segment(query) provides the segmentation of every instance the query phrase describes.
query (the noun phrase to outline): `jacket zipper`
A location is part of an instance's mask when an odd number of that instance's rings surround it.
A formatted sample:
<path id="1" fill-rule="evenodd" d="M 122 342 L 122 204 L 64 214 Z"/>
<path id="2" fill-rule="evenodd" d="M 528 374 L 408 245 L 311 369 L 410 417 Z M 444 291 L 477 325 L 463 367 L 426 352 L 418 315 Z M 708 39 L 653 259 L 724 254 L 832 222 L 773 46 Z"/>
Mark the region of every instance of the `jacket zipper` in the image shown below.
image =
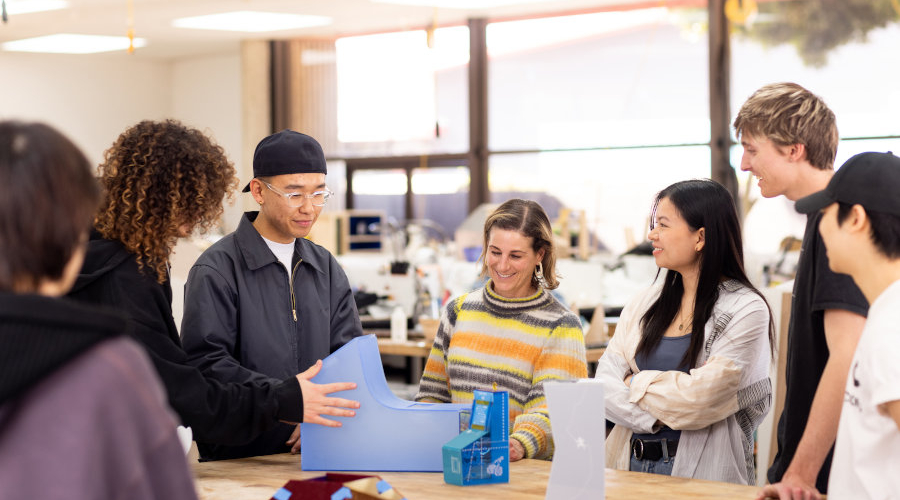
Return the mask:
<path id="1" fill-rule="evenodd" d="M 298 318 L 297 317 L 296 305 L 294 289 L 293 282 L 293 276 L 302 260 L 300 257 L 294 265 L 292 272 L 290 273 L 289 280 L 290 291 L 292 312 L 294 321 L 297 322 Z"/>

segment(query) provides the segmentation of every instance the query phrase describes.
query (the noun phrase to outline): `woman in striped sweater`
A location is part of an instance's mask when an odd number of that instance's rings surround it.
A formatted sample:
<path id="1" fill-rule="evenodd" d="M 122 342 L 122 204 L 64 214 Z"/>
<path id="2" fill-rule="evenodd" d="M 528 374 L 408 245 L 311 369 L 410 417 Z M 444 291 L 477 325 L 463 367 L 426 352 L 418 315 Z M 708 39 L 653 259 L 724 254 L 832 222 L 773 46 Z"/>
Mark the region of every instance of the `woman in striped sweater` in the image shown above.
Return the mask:
<path id="1" fill-rule="evenodd" d="M 525 458 L 550 459 L 554 453 L 543 383 L 548 380 L 582 378 L 587 374 L 583 334 L 579 318 L 548 292 L 559 285 L 555 273 L 555 255 L 550 222 L 542 207 L 534 201 L 512 199 L 499 206 L 485 221 L 482 260 L 482 276 L 490 279 L 481 289 L 462 295 L 447 304 L 420 383 L 416 401 L 464 403 L 472 403 L 474 390 L 491 390 L 493 386 L 509 392 L 510 444 L 510 461 Z"/>

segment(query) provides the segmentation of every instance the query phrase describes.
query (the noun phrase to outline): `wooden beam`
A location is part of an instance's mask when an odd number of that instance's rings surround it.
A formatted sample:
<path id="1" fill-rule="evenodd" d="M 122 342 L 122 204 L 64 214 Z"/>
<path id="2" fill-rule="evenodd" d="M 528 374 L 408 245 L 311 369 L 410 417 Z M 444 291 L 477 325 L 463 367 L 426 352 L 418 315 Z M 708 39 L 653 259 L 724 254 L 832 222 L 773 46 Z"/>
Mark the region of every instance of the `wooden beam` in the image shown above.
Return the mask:
<path id="1" fill-rule="evenodd" d="M 486 28 L 488 23 L 486 19 L 470 19 L 468 23 L 470 40 L 470 58 L 468 67 L 469 87 L 469 145 L 468 166 L 470 171 L 469 212 L 489 201 L 488 180 L 487 170 L 488 166 L 488 94 L 487 76 L 488 68 L 486 38 Z"/>
<path id="2" fill-rule="evenodd" d="M 737 178 L 733 168 L 730 163 L 731 132 L 730 93 L 730 51 L 729 24 L 724 11 L 725 0 L 709 0 L 708 5 L 709 31 L 708 41 L 709 47 L 709 97 L 711 133 L 710 138 L 711 166 L 711 178 L 722 184 L 731 192 L 737 206 L 740 208 Z"/>

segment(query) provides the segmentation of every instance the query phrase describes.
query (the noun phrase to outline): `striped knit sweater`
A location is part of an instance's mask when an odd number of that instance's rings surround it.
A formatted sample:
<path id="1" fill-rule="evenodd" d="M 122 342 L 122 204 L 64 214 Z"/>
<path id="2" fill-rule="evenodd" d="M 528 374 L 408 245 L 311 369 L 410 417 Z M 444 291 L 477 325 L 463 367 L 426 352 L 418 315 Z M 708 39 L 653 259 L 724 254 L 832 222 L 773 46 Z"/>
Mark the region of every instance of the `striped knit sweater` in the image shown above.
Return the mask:
<path id="1" fill-rule="evenodd" d="M 474 389 L 492 390 L 493 384 L 509 393 L 509 417 L 512 424 L 510 437 L 519 441 L 525 449 L 525 458 L 551 459 L 553 452 L 551 430 L 543 384 L 546 380 L 584 378 L 587 374 L 583 334 L 579 319 L 553 296 L 542 289 L 532 296 L 518 299 L 506 299 L 493 292 L 489 281 L 481 290 L 465 294 L 447 304 L 419 386 L 416 401 L 437 402 L 472 403 Z"/>

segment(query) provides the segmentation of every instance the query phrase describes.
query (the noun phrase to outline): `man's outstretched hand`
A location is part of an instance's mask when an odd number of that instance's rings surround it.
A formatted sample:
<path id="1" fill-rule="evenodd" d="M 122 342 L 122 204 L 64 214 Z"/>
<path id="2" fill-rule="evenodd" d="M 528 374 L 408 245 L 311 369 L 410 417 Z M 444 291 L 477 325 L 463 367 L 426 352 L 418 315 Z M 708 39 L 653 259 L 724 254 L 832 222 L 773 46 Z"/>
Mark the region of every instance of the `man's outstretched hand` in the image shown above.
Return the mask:
<path id="1" fill-rule="evenodd" d="M 340 382 L 324 384 L 316 384 L 309 380 L 318 374 L 322 366 L 322 361 L 318 359 L 315 364 L 305 371 L 297 375 L 298 380 L 301 388 L 303 401 L 303 422 L 331 427 L 341 427 L 341 422 L 323 417 L 327 416 L 353 417 L 360 405 L 358 401 L 335 397 L 330 397 L 331 393 L 355 389 L 358 384 L 351 382 Z"/>

